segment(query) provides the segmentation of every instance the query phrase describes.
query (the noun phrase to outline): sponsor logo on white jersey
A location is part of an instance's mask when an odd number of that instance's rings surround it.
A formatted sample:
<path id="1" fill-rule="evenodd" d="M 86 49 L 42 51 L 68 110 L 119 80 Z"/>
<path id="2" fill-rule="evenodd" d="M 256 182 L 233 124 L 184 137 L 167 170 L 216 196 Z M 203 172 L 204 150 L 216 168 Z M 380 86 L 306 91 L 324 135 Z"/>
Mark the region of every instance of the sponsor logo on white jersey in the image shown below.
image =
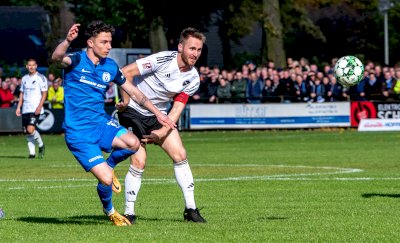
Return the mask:
<path id="1" fill-rule="evenodd" d="M 183 87 L 184 87 L 190 84 L 190 82 L 191 81 L 187 80 L 183 82 Z"/>

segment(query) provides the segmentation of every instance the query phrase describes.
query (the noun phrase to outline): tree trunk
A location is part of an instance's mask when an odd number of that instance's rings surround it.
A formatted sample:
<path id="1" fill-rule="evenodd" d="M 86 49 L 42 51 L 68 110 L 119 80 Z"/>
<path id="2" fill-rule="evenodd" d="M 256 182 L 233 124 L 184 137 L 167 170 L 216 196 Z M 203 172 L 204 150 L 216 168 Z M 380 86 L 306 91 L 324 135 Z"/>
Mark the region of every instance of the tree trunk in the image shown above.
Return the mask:
<path id="1" fill-rule="evenodd" d="M 282 31 L 282 24 L 280 16 L 279 0 L 263 0 L 264 25 L 263 27 L 266 34 L 266 42 L 264 47 L 262 56 L 263 62 L 270 60 L 274 61 L 277 67 L 286 67 L 286 57 L 284 49 Z"/>
<path id="2" fill-rule="evenodd" d="M 163 22 L 162 18 L 159 16 L 153 19 L 150 25 L 150 34 L 149 32 L 150 46 L 154 54 L 156 52 L 168 50 L 168 44 L 167 40 L 166 35 L 163 29 Z"/>

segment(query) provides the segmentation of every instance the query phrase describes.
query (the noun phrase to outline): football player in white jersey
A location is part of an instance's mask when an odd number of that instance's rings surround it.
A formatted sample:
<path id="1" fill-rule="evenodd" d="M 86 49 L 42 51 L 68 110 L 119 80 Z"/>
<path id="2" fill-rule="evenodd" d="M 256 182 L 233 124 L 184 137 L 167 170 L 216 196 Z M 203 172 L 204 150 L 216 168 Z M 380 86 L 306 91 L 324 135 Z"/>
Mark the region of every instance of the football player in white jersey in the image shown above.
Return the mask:
<path id="1" fill-rule="evenodd" d="M 16 111 L 17 116 L 22 116 L 22 123 L 24 132 L 27 136 L 27 143 L 29 151 L 29 158 L 35 158 L 36 152 L 36 143 L 38 146 L 38 157 L 43 158 L 45 151 L 45 146 L 40 134 L 37 130 L 36 127 L 40 114 L 44 113 L 43 105 L 47 97 L 48 83 L 46 77 L 38 72 L 37 71 L 37 62 L 33 59 L 29 59 L 27 62 L 26 67 L 29 73 L 25 75 L 22 78 L 19 100 Z"/>
<path id="2" fill-rule="evenodd" d="M 205 40 L 205 36 L 195 28 L 186 28 L 181 33 L 177 51 L 164 51 L 139 59 L 135 62 L 125 66 L 122 70 L 128 81 L 132 80 L 136 85 L 160 111 L 166 114 L 169 108 L 168 116 L 172 121 L 177 122 L 190 96 L 194 94 L 199 87 L 200 81 L 198 73 L 194 66 L 200 56 Z M 126 93 L 122 92 L 123 101 L 116 106 L 120 111 L 118 115 L 120 124 L 126 127 L 142 140 L 141 146 L 137 153 L 131 156 L 131 164 L 125 179 L 125 215 L 133 224 L 136 218 L 134 208 L 135 203 L 141 184 L 141 180 L 146 161 L 146 143 L 154 143 L 159 145 L 173 161 L 174 170 L 176 179 L 182 191 L 185 202 L 184 217 L 185 221 L 206 222 L 196 206 L 194 196 L 194 181 L 187 157 L 186 151 L 177 129 L 171 129 L 158 123 L 154 115 L 150 113 L 128 97 Z M 173 100 L 172 108 L 169 106 Z"/>

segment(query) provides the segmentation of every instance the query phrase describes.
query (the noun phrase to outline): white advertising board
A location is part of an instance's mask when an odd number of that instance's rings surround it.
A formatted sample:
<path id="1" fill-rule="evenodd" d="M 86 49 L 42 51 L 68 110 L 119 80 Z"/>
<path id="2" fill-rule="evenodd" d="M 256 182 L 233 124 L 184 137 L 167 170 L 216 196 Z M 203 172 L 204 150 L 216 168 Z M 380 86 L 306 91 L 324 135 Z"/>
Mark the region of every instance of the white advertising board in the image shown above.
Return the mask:
<path id="1" fill-rule="evenodd" d="M 370 118 L 372 119 L 362 119 L 358 127 L 358 131 L 400 131 L 400 119 L 374 119 Z"/>

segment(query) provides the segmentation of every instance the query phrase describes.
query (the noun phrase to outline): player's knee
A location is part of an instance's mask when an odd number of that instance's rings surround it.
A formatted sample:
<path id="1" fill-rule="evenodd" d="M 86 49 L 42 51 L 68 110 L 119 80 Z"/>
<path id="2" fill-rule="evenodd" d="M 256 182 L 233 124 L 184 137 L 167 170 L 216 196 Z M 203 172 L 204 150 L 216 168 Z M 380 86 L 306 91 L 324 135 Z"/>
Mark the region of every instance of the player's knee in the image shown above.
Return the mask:
<path id="1" fill-rule="evenodd" d="M 145 159 L 141 158 L 139 159 L 137 158 L 133 159 L 132 158 L 131 165 L 132 165 L 136 168 L 143 170 L 144 170 L 146 163 L 146 159 L 144 158 Z"/>
<path id="2" fill-rule="evenodd" d="M 32 135 L 35 131 L 35 128 L 31 126 L 28 126 L 26 130 L 26 131 L 28 135 Z"/>
<path id="3" fill-rule="evenodd" d="M 100 178 L 99 179 L 100 183 L 102 183 L 104 185 L 108 185 L 106 186 L 112 185 L 112 173 L 108 173 Z"/>
<path id="4" fill-rule="evenodd" d="M 187 150 L 184 149 L 180 150 L 180 151 L 176 153 L 171 156 L 174 162 L 175 161 L 182 161 L 187 159 L 187 156 L 186 151 Z"/>
<path id="5" fill-rule="evenodd" d="M 126 144 L 128 149 L 136 152 L 137 151 L 139 150 L 140 146 L 140 142 L 138 138 L 136 136 L 132 136 L 132 138 L 127 141 Z"/>

